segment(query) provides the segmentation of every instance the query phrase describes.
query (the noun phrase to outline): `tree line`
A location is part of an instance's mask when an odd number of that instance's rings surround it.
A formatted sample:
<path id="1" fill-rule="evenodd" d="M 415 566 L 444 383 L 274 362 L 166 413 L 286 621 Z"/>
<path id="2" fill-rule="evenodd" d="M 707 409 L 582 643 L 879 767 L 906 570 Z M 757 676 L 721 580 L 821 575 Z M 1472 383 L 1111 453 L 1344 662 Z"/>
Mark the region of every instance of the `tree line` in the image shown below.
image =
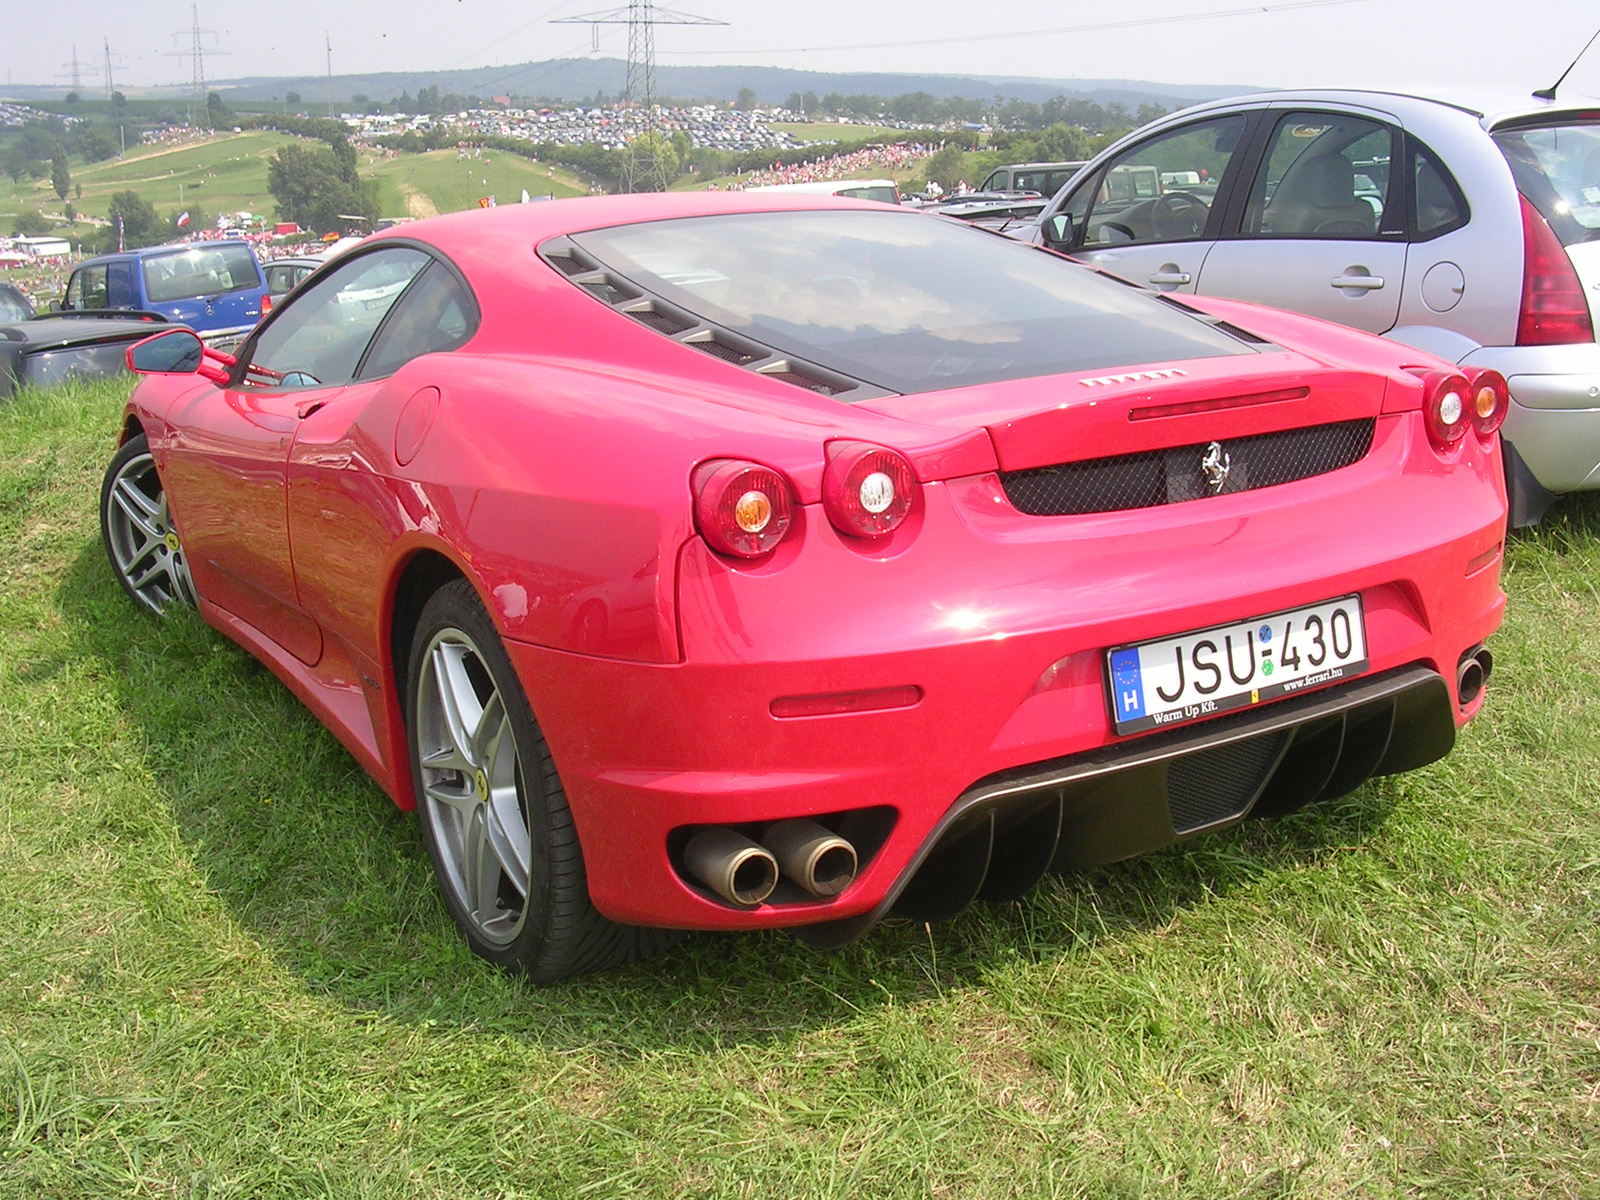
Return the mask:
<path id="1" fill-rule="evenodd" d="M 981 123 L 1006 131 L 1042 131 L 1059 124 L 1081 128 L 1092 134 L 1131 129 L 1167 114 L 1168 110 L 1159 104 L 1145 103 L 1132 110 L 1118 101 L 1103 106 L 1090 98 L 1058 95 L 1038 104 L 1018 99 L 992 99 L 942 98 L 920 91 L 889 97 L 866 94 L 828 93 L 820 97 L 813 91 L 791 93 L 782 107 L 820 118 L 880 118 L 924 124 Z"/>

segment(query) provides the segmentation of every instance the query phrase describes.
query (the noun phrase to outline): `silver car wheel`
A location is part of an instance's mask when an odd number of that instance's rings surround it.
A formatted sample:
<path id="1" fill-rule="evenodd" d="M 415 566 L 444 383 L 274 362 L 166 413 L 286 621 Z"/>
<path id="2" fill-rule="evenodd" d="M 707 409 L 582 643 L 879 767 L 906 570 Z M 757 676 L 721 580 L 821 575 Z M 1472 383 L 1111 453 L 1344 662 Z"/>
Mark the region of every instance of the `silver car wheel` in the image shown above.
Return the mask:
<path id="1" fill-rule="evenodd" d="M 110 480 L 106 492 L 105 526 L 113 563 L 128 591 L 158 615 L 175 602 L 194 606 L 195 592 L 180 540 L 170 517 L 168 503 L 151 453 L 145 452 L 130 457 Z"/>
<path id="2" fill-rule="evenodd" d="M 531 844 L 515 738 L 507 709 L 477 646 L 461 629 L 444 628 L 428 644 L 418 683 L 415 712 L 424 819 L 430 823 L 447 885 L 479 935 L 494 946 L 506 946 L 516 939 L 525 921 L 531 866 Z"/>

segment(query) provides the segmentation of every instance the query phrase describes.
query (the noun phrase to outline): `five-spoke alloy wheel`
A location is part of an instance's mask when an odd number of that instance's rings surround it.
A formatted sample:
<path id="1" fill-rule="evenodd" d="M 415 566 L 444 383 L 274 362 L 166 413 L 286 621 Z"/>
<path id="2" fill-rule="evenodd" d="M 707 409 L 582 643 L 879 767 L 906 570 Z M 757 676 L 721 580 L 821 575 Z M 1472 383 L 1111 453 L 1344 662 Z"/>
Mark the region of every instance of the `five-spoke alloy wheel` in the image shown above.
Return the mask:
<path id="1" fill-rule="evenodd" d="M 471 584 L 458 579 L 437 590 L 424 608 L 411 643 L 407 715 L 413 782 L 423 834 L 447 907 L 473 950 L 494 963 L 524 971 L 540 983 L 606 968 L 653 953 L 678 939 L 675 933 L 618 925 L 601 916 L 589 900 L 581 850 L 559 776 L 500 637 Z"/>
<path id="2" fill-rule="evenodd" d="M 144 434 L 129 439 L 114 456 L 106 472 L 101 497 L 102 538 L 113 570 L 123 588 L 134 600 L 159 615 L 174 603 L 195 605 L 195 592 L 179 535 L 170 515 L 166 494 Z"/>

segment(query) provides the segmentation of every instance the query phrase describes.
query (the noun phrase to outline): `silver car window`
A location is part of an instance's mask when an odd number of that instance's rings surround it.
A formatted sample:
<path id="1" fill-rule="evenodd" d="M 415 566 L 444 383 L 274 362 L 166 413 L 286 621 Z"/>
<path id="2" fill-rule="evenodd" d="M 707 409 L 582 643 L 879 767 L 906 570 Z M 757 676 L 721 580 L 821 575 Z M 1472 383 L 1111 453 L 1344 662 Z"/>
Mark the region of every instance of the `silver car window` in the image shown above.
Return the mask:
<path id="1" fill-rule="evenodd" d="M 1253 185 L 1245 216 L 1243 233 L 1250 237 L 1356 240 L 1378 237 L 1388 210 L 1395 131 L 1383 124 L 1347 114 L 1301 112 L 1286 114 L 1277 123 Z"/>
<path id="2" fill-rule="evenodd" d="M 1508 161 L 1520 192 L 1540 211 L 1564 245 L 1600 239 L 1600 122 L 1569 122 L 1561 124 L 1496 132 L 1493 137 Z"/>
<path id="3" fill-rule="evenodd" d="M 1234 115 L 1182 127 L 1159 135 L 1121 153 L 1098 175 L 1098 185 L 1087 193 L 1089 204 L 1079 245 L 1089 248 L 1123 244 L 1198 240 L 1204 236 L 1218 188 L 1244 133 L 1245 116 Z"/>

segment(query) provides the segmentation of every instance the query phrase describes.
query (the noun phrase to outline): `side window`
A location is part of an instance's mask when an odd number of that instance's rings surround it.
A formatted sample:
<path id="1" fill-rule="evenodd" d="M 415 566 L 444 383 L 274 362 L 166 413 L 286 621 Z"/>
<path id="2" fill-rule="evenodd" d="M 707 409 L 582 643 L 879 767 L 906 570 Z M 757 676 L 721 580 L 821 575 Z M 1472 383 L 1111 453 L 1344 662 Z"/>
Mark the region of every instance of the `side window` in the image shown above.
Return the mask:
<path id="1" fill-rule="evenodd" d="M 133 264 L 126 262 L 116 262 L 108 265 L 107 276 L 108 306 L 113 308 L 128 309 L 140 307 L 139 299 L 134 285 Z"/>
<path id="2" fill-rule="evenodd" d="M 1412 160 L 1414 209 L 1413 234 L 1415 240 L 1426 240 L 1460 228 L 1468 219 L 1466 204 L 1459 186 L 1431 151 L 1413 143 Z"/>
<path id="3" fill-rule="evenodd" d="M 1006 173 L 1004 169 L 998 169 L 990 173 L 977 190 L 984 191 L 1007 190 L 1006 179 Z"/>
<path id="4" fill-rule="evenodd" d="M 1347 114 L 1298 112 L 1285 115 L 1276 124 L 1250 194 L 1243 231 L 1249 237 L 1329 238 L 1342 240 L 1375 238 L 1382 232 L 1402 232 L 1398 213 L 1390 213 L 1391 166 L 1396 135 L 1387 125 Z"/>
<path id="5" fill-rule="evenodd" d="M 1220 183 L 1245 130 L 1245 116 L 1237 115 L 1186 126 L 1150 139 L 1120 154 L 1101 174 L 1098 188 L 1080 193 L 1090 200 L 1078 244 L 1087 247 L 1103 247 L 1121 244 L 1196 240 L 1203 238 Z"/>
<path id="6" fill-rule="evenodd" d="M 359 256 L 346 263 L 308 289 L 294 294 L 260 333 L 251 351 L 245 383 L 270 387 L 310 387 L 348 383 L 380 323 L 416 275 L 432 260 L 424 253 L 408 247 L 394 247 Z"/>
<path id="7" fill-rule="evenodd" d="M 464 344 L 476 329 L 476 308 L 466 290 L 449 269 L 438 263 L 428 266 L 408 290 L 379 334 L 358 371 L 358 377 L 364 379 L 377 378 L 391 374 L 413 359 L 426 354 L 453 350 Z"/>
<path id="8" fill-rule="evenodd" d="M 65 303 L 66 308 L 79 311 L 108 308 L 107 277 L 107 266 L 101 265 L 82 268 L 73 274 L 68 286 Z"/>

